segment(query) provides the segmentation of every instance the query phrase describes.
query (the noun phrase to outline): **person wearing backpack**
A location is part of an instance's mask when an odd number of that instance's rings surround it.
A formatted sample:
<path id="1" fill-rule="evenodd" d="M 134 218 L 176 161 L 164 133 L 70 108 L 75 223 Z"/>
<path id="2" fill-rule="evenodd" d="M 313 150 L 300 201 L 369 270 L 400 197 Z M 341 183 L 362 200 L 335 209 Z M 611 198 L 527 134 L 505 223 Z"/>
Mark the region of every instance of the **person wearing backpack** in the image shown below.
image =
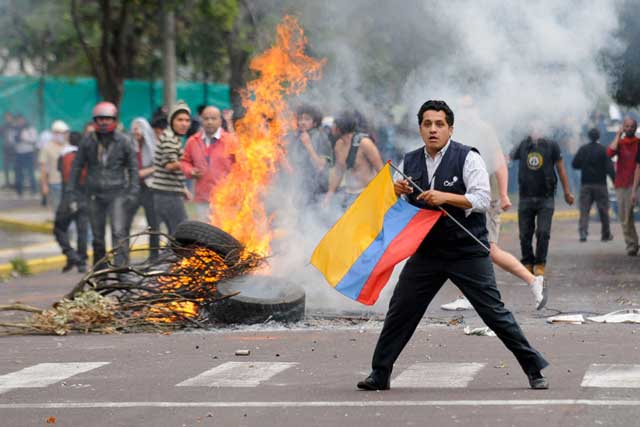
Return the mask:
<path id="1" fill-rule="evenodd" d="M 358 131 L 358 116 L 352 112 L 344 111 L 337 116 L 332 127 L 332 134 L 337 138 L 335 146 L 335 165 L 329 177 L 329 188 L 324 200 L 324 205 L 329 205 L 344 177 L 345 180 L 345 194 L 341 204 L 344 209 L 351 205 L 372 179 L 383 168 L 383 162 L 379 151 L 371 137 L 367 134 Z"/>

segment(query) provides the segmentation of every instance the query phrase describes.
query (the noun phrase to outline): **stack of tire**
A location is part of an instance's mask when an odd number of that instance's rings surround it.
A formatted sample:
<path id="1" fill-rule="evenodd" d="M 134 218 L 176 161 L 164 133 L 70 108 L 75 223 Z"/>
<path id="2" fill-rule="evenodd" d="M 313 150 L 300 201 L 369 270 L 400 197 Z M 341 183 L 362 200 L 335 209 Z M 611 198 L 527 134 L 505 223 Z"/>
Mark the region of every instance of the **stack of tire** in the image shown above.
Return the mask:
<path id="1" fill-rule="evenodd" d="M 284 279 L 271 276 L 261 276 L 251 275 L 217 283 L 217 294 L 225 299 L 214 303 L 207 307 L 212 321 L 223 323 L 238 323 L 249 324 L 262 323 L 267 321 L 294 322 L 303 320 L 305 311 L 305 294 L 303 289 L 288 282 Z M 238 262 L 244 248 L 240 242 L 228 233 L 212 225 L 198 221 L 185 221 L 178 226 L 173 236 L 178 246 L 174 247 L 175 252 L 184 247 L 201 246 L 212 250 L 222 257 L 227 265 L 231 266 Z M 229 296 L 239 292 L 238 296 Z"/>

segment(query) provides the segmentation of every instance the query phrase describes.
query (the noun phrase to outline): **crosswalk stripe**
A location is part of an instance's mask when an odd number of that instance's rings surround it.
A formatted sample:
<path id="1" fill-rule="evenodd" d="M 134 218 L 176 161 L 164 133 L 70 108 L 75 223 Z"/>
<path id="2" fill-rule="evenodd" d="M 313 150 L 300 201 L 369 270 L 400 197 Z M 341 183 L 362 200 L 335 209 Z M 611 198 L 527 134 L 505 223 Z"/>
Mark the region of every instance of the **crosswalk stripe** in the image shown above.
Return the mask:
<path id="1" fill-rule="evenodd" d="M 279 373 L 298 364 L 283 362 L 276 363 L 266 362 L 228 362 L 204 372 L 195 377 L 185 380 L 175 386 L 194 386 L 217 387 L 255 387 Z"/>
<path id="2" fill-rule="evenodd" d="M 582 387 L 621 388 L 640 388 L 640 365 L 624 364 L 591 364 L 584 376 L 581 385 Z"/>
<path id="3" fill-rule="evenodd" d="M 572 399 L 555 399 L 469 400 L 386 400 L 373 399 L 360 401 L 225 401 L 141 401 L 127 402 L 123 401 L 73 402 L 19 403 L 0 403 L 0 409 L 50 409 L 121 408 L 218 408 L 222 409 L 231 408 L 344 408 L 352 407 L 357 408 L 410 407 L 509 407 L 538 406 L 542 407 L 555 406 L 629 407 L 636 408 L 640 405 L 640 400 Z"/>
<path id="4" fill-rule="evenodd" d="M 394 388 L 400 387 L 409 388 L 464 388 L 485 365 L 484 363 L 418 363 L 411 366 L 391 381 Z"/>
<path id="5" fill-rule="evenodd" d="M 32 388 L 45 387 L 75 375 L 92 370 L 110 363 L 108 362 L 89 362 L 85 363 L 42 363 L 25 368 L 21 370 L 0 376 L 0 394 L 16 388 Z"/>

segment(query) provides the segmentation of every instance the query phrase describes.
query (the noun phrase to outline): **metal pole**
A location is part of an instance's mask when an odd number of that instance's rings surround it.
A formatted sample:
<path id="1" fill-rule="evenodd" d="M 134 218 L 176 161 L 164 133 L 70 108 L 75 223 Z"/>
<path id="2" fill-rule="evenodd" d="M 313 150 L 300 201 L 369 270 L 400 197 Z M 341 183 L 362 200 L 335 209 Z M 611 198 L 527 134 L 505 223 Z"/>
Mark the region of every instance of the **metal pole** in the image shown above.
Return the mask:
<path id="1" fill-rule="evenodd" d="M 473 234 L 457 220 L 451 215 L 441 206 L 436 206 L 446 215 L 457 225 L 471 237 L 486 250 L 490 254 L 490 249 Z M 389 160 L 388 164 L 405 179 L 416 189 L 422 193 L 425 191 L 418 185 L 408 176 L 406 175 L 397 167 Z"/>
<path id="2" fill-rule="evenodd" d="M 176 65 L 175 42 L 175 15 L 173 10 L 167 10 L 169 6 L 163 6 L 164 15 L 163 50 L 163 68 L 164 90 L 164 95 L 163 99 L 165 107 L 169 109 L 175 104 L 176 96 Z"/>

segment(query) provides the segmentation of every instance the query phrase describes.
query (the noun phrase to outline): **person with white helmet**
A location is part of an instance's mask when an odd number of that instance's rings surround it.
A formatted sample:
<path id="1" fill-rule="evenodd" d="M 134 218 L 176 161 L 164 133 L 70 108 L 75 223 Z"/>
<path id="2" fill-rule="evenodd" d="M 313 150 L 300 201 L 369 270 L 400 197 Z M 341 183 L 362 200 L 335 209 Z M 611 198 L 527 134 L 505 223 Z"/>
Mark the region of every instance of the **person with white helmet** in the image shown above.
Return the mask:
<path id="1" fill-rule="evenodd" d="M 80 190 L 82 170 L 86 167 L 87 172 L 86 181 L 89 217 L 93 236 L 93 263 L 95 268 L 106 254 L 105 239 L 106 224 L 108 219 L 111 227 L 113 248 L 117 248 L 114 261 L 116 266 L 125 266 L 128 262 L 128 247 L 122 244 L 127 236 L 128 205 L 136 198 L 139 190 L 138 165 L 135 152 L 129 138 L 124 134 L 116 130 L 118 122 L 118 110 L 112 102 L 100 102 L 93 109 L 93 117 L 96 130 L 86 135 L 81 142 L 73 162 L 70 182 L 72 193 L 77 200 L 83 196 Z"/>
<path id="2" fill-rule="evenodd" d="M 42 195 L 47 198 L 48 206 L 52 214 L 52 219 L 60 202 L 62 190 L 62 178 L 57 166 L 60 155 L 63 150 L 68 143 L 70 127 L 62 120 L 56 120 L 52 123 L 51 130 L 51 137 L 40 150 L 38 160 L 40 168 L 40 181 Z"/>

